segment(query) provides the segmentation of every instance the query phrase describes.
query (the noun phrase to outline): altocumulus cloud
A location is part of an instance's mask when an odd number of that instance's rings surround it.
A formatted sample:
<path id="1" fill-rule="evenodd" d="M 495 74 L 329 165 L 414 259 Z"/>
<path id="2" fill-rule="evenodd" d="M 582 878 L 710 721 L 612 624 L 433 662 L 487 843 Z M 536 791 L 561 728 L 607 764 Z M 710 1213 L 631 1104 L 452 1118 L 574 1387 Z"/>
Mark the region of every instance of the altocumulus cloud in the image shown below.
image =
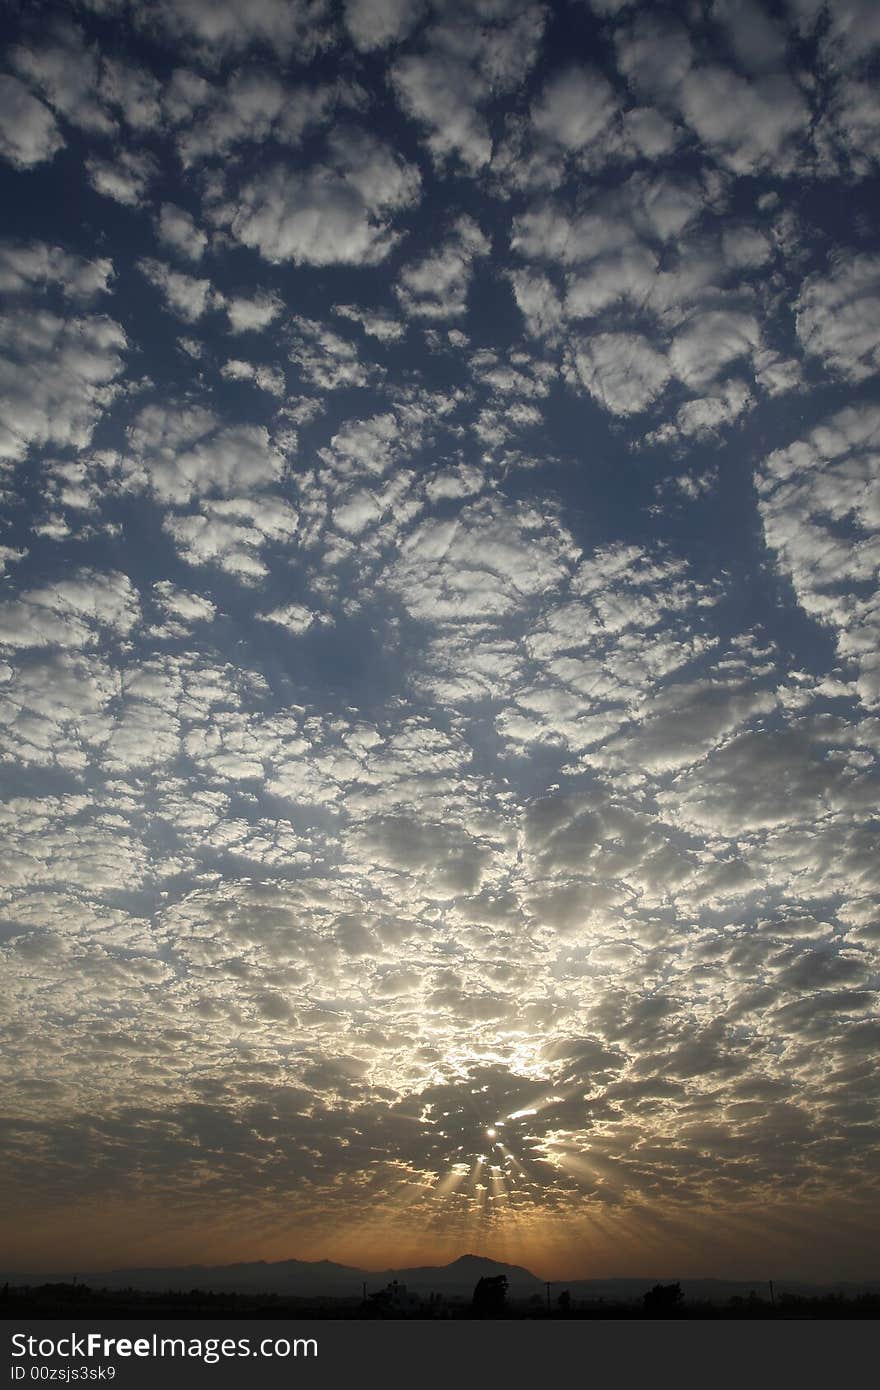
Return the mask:
<path id="1" fill-rule="evenodd" d="M 69 1214 L 91 1213 L 94 1246 L 118 1264 L 132 1258 L 117 1231 L 154 1232 L 154 1248 L 202 1258 L 204 1223 L 228 1258 L 305 1254 L 387 1263 L 393 1246 L 430 1261 L 477 1247 L 544 1268 L 637 1270 L 650 1250 L 693 1270 L 710 1244 L 728 1270 L 766 1269 L 768 1243 L 783 1272 L 866 1274 L 876 1234 L 877 864 L 880 261 L 871 214 L 880 152 L 876 8 L 866 1 L 657 7 L 606 0 L 548 6 L 529 0 L 258 0 L 83 0 L 16 16 L 0 72 L 0 176 L 16 229 L 0 246 L 0 451 L 4 534 L 0 538 L 0 919 L 4 1207 L 16 1260 L 73 1261 Z"/>

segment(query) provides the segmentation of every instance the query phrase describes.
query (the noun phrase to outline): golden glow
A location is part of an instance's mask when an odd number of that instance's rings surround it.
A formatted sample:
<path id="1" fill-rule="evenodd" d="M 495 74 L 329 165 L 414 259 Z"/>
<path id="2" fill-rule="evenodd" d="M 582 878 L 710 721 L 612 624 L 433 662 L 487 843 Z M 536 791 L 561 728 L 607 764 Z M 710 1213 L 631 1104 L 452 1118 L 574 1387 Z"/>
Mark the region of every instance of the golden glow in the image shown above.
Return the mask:
<path id="1" fill-rule="evenodd" d="M 848 1201 L 758 1205 L 696 1212 L 682 1203 L 635 1203 L 627 1210 L 605 1204 L 538 1212 L 514 1208 L 497 1171 L 460 1169 L 449 1177 L 465 1186 L 473 1201 L 456 1214 L 435 1208 L 436 1193 L 406 1186 L 395 1203 L 384 1200 L 372 1210 L 330 1203 L 317 1221 L 311 1212 L 279 1222 L 276 1206 L 210 1204 L 210 1215 L 191 1206 L 149 1202 L 86 1202 L 24 1213 L 4 1230 L 4 1253 L 14 1269 L 78 1271 L 119 1267 L 130 1263 L 133 1243 L 143 1265 L 226 1263 L 237 1260 L 328 1259 L 371 1270 L 447 1263 L 468 1252 L 523 1265 L 545 1279 L 627 1276 L 637 1272 L 687 1269 L 695 1276 L 716 1274 L 720 1266 L 728 1277 L 754 1278 L 756 1258 L 770 1251 L 776 1268 L 808 1278 L 845 1277 L 854 1266 L 866 1280 L 876 1265 L 878 1215 Z"/>

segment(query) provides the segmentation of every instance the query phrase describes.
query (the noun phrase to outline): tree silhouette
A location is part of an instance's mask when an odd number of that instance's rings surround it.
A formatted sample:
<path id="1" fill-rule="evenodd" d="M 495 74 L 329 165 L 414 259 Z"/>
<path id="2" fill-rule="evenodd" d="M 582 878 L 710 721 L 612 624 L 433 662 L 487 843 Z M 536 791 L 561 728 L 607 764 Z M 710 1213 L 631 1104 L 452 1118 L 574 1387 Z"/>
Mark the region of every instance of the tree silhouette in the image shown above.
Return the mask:
<path id="1" fill-rule="evenodd" d="M 480 1278 L 475 1287 L 473 1297 L 473 1310 L 476 1315 L 484 1317 L 497 1316 L 504 1312 L 508 1288 L 508 1281 L 507 1276 L 502 1274 L 497 1276 L 485 1276 Z"/>
<path id="2" fill-rule="evenodd" d="M 668 1285 L 657 1284 L 650 1290 L 645 1292 L 643 1296 L 644 1311 L 648 1316 L 657 1317 L 665 1317 L 674 1315 L 680 1311 L 684 1300 L 680 1283 L 676 1282 Z"/>

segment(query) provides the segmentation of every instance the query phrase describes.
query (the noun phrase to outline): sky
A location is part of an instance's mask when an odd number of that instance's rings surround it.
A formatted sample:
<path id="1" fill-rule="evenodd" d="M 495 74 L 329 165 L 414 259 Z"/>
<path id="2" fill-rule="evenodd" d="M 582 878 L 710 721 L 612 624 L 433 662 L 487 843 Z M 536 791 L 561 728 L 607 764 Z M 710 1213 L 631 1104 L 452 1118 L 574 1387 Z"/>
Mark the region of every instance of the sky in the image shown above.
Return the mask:
<path id="1" fill-rule="evenodd" d="M 5 7 L 1 86 L 0 646 L 3 1266 L 26 1270 L 291 1257 L 399 1267 L 480 1252 L 556 1277 L 652 1274 L 861 1278 L 879 1274 L 877 851 L 880 265 L 877 242 L 880 8 L 871 0 L 574 0 L 549 6 L 534 0 L 82 0 Z"/>

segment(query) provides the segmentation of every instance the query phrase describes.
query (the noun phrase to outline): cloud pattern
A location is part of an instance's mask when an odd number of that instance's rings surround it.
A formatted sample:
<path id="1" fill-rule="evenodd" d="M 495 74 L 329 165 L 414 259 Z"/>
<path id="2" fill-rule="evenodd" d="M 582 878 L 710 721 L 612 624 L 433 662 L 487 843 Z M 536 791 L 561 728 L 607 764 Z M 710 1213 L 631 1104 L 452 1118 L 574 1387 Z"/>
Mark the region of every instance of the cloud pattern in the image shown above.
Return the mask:
<path id="1" fill-rule="evenodd" d="M 15 227 L 0 248 L 0 451 L 4 522 L 0 608 L 0 754 L 2 758 L 3 1164 L 13 1253 L 23 1262 L 64 1258 L 70 1212 L 90 1211 L 109 1258 L 124 1258 L 111 1214 L 159 1203 L 157 1252 L 205 1256 L 204 1236 L 169 1235 L 211 1220 L 215 1254 L 454 1255 L 471 1246 L 578 1273 L 698 1260 L 713 1229 L 731 1270 L 774 1242 L 790 1270 L 814 1268 L 820 1226 L 839 1274 L 866 1270 L 877 1208 L 878 895 L 880 268 L 870 213 L 880 158 L 876 8 L 867 0 L 717 0 L 704 6 L 537 0 L 253 0 L 84 0 L 21 15 L 0 72 L 0 175 Z"/>

